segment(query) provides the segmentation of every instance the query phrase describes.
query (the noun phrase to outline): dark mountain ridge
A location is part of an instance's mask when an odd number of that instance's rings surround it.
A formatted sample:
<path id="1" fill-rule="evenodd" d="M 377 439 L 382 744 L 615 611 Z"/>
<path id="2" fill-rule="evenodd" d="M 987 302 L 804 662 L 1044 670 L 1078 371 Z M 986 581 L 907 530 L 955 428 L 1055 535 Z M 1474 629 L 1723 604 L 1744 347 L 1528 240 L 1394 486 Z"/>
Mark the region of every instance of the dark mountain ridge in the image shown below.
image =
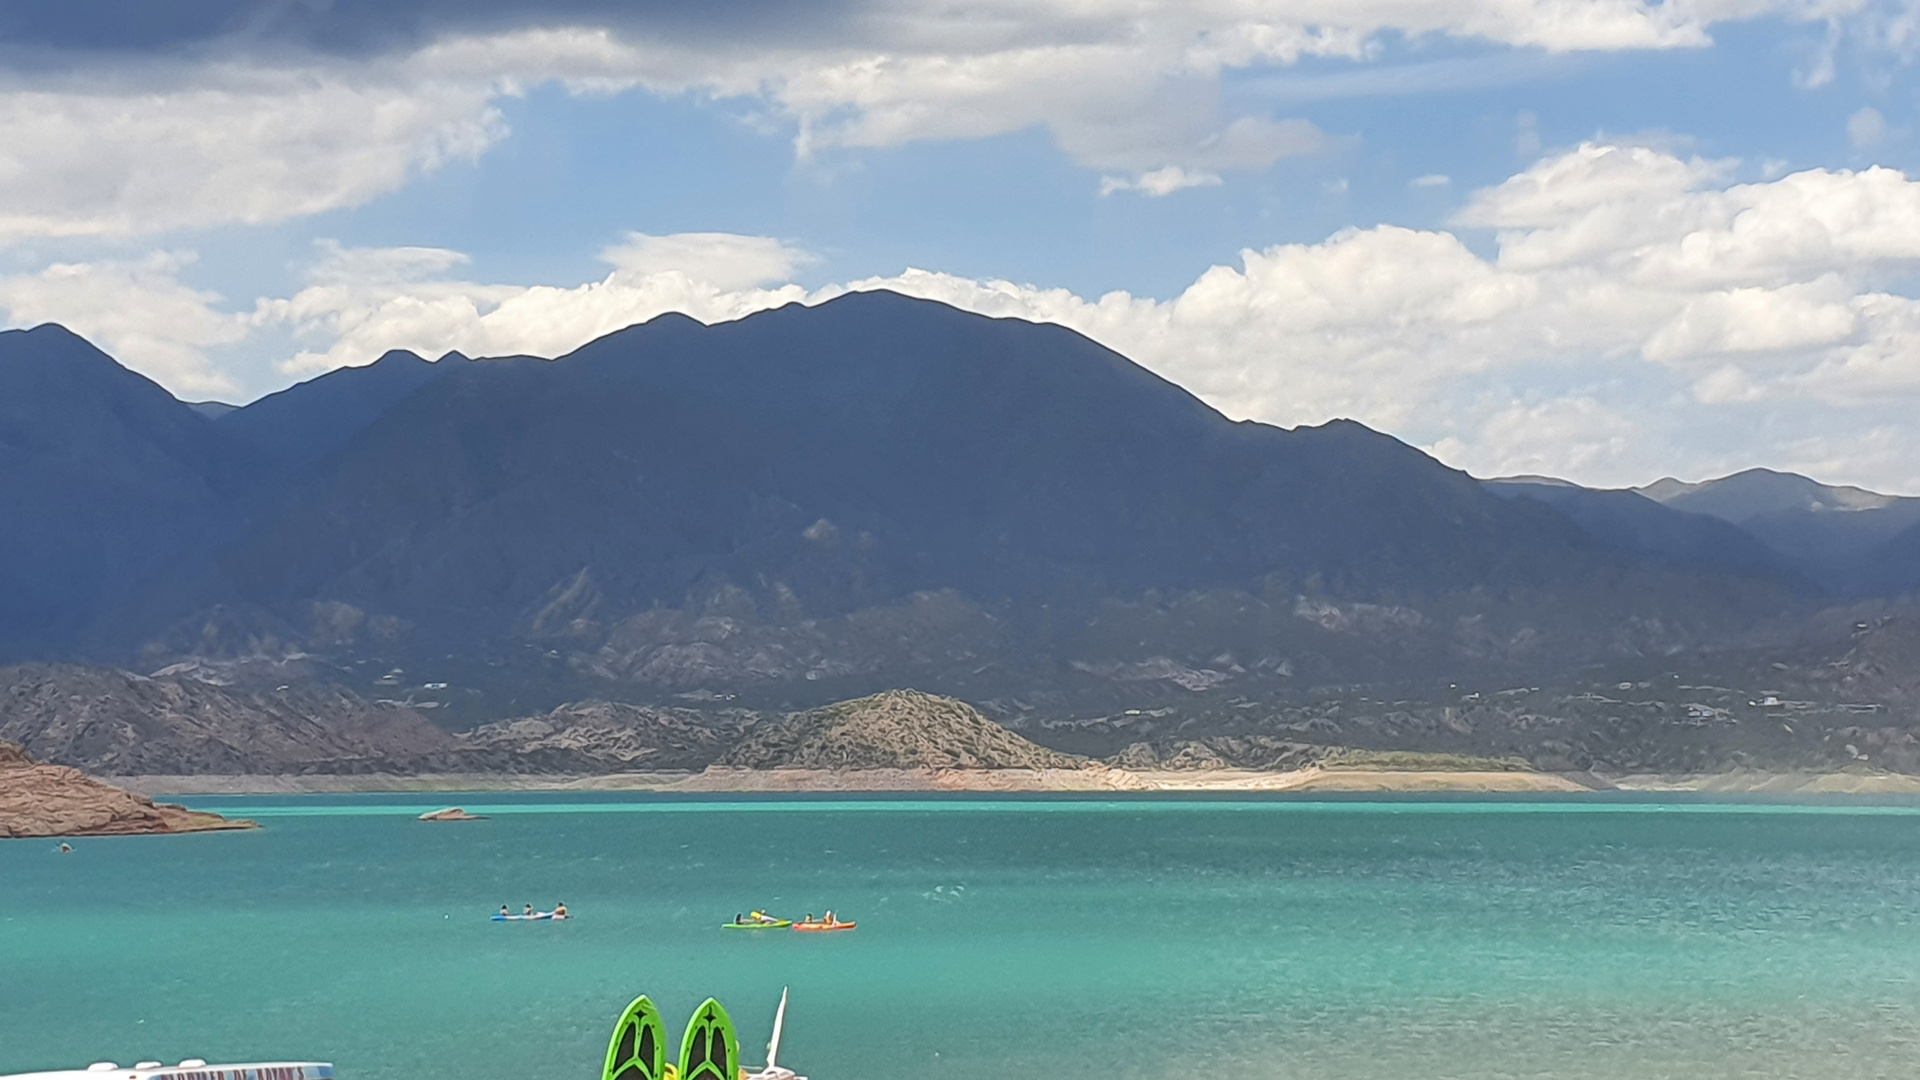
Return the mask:
<path id="1" fill-rule="evenodd" d="M 216 417 L 222 434 L 256 456 L 255 469 L 261 480 L 284 480 L 305 473 L 422 386 L 467 358 L 453 352 L 432 363 L 407 350 L 392 350 L 365 367 L 340 368 Z"/>
<path id="2" fill-rule="evenodd" d="M 1498 493 L 1532 498 L 1555 506 L 1595 537 L 1630 550 L 1670 557 L 1688 565 L 1795 579 L 1830 594 L 1846 597 L 1899 595 L 1920 590 L 1920 498 L 1887 495 L 1856 487 L 1823 484 L 1799 474 L 1756 468 L 1693 484 L 1668 477 L 1636 489 L 1596 490 L 1545 477 L 1496 478 L 1486 482 Z"/>
<path id="3" fill-rule="evenodd" d="M 1727 520 L 1795 562 L 1808 575 L 1838 593 L 1854 596 L 1908 592 L 1920 588 L 1920 498 L 1885 495 L 1856 487 L 1823 484 L 1801 475 L 1757 468 L 1691 485 L 1665 478 L 1641 490 L 1670 507 Z"/>
<path id="4" fill-rule="evenodd" d="M 231 527 L 230 504 L 242 484 L 242 466 L 208 420 L 153 382 L 123 366 L 59 325 L 0 332 L 0 655 L 22 655 L 66 649 L 90 623 L 130 598 L 186 550 L 227 536 Z"/>
<path id="5" fill-rule="evenodd" d="M 167 659 L 314 652 L 360 685 L 392 668 L 426 671 L 521 714 L 581 697 L 746 691 L 760 685 L 822 701 L 908 684 L 974 694 L 1057 690 L 1125 696 L 1156 685 L 1187 694 L 1252 680 L 1442 679 L 1472 666 L 1513 671 L 1736 644 L 1756 624 L 1807 604 L 1805 584 L 1764 558 L 1708 560 L 1718 524 L 1686 514 L 1676 543 L 1647 544 L 1539 500 L 1506 498 L 1410 447 L 1347 420 L 1291 430 L 1228 420 L 1180 388 L 1068 329 L 974 315 L 889 293 L 856 293 L 811 308 L 793 305 L 710 327 L 674 314 L 612 334 L 563 357 L 424 361 L 406 352 L 312 380 L 211 421 L 146 382 L 139 431 L 182 444 L 178 453 L 131 454 L 147 471 L 69 481 L 65 502 L 42 497 L 49 536 L 77 536 L 115 488 L 144 483 L 185 494 L 110 524 L 124 547 L 160 520 L 192 557 L 140 564 L 123 593 L 75 608 L 91 615 L 50 635 L 25 619 L 11 655 Z M 114 394 L 88 383 L 58 389 L 108 416 Z"/>
<path id="6" fill-rule="evenodd" d="M 437 382 L 374 424 L 299 496 L 245 574 L 253 599 L 274 605 L 314 588 L 341 588 L 355 601 L 395 589 L 447 597 L 464 587 L 439 573 L 502 538 L 526 551 L 509 579 L 485 583 L 527 602 L 586 568 L 603 594 L 644 605 L 674 601 L 702 575 L 745 581 L 770 572 L 827 614 L 924 589 L 957 588 L 979 599 L 1087 590 L 1092 597 L 1245 582 L 1276 571 L 1303 570 L 1336 594 L 1433 593 L 1495 580 L 1542 582 L 1583 539 L 1556 517 L 1513 509 L 1483 497 L 1470 481 L 1391 439 L 1346 422 L 1293 432 L 1229 422 L 1181 390 L 1069 331 L 1020 324 L 1016 352 L 1003 324 L 915 300 L 863 294 L 810 310 L 796 306 L 710 329 L 675 315 L 605 337 L 558 361 L 488 360 Z M 315 549 L 302 578 L 290 581 L 278 565 L 289 544 Z M 1496 528 L 1513 539 L 1481 543 Z"/>
<path id="7" fill-rule="evenodd" d="M 504 655 L 537 641 L 575 667 L 679 690 L 712 682 L 875 676 L 898 661 L 831 628 L 832 619 L 882 620 L 915 595 L 955 594 L 947 619 L 901 628 L 935 667 L 1041 656 L 1093 662 L 1260 651 L 1263 642 L 1326 629 L 1298 623 L 1297 595 L 1407 607 L 1423 613 L 1429 668 L 1442 663 L 1458 619 L 1498 649 L 1516 636 L 1562 658 L 1614 647 L 1627 620 L 1652 619 L 1662 647 L 1696 641 L 1789 598 L 1779 583 L 1731 574 L 1709 579 L 1595 540 L 1553 510 L 1491 497 L 1473 480 L 1390 438 L 1345 421 L 1291 431 L 1227 420 L 1186 392 L 1077 334 L 877 292 L 772 311 L 711 328 L 674 315 L 607 336 L 555 361 L 513 358 L 458 365 L 404 398 L 295 489 L 283 514 L 225 560 L 222 602 L 266 610 L 296 626 L 315 600 L 394 618 L 402 636 L 469 653 Z M 1218 591 L 1285 598 L 1261 626 L 1189 606 L 1207 625 L 1145 627 L 1111 604 Z M 1080 654 L 1111 645 L 1102 617 L 1140 631 L 1121 656 Z"/>
<path id="8" fill-rule="evenodd" d="M 1818 592 L 1818 586 L 1803 571 L 1802 565 L 1736 525 L 1709 515 L 1673 509 L 1634 490 L 1589 489 L 1563 481 L 1530 478 L 1495 478 L 1484 482 L 1488 490 L 1503 497 L 1532 499 L 1554 508 L 1592 537 L 1613 547 L 1662 559 L 1676 567 L 1770 579 L 1802 593 Z"/>

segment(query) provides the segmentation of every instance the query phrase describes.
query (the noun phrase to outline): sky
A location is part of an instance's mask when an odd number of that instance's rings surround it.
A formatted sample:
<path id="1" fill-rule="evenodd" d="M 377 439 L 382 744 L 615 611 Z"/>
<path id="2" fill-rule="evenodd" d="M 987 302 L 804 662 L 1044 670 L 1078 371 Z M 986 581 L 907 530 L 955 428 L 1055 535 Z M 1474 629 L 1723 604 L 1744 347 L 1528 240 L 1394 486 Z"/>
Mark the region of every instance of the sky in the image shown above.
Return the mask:
<path id="1" fill-rule="evenodd" d="M 1603 487 L 1772 467 L 1903 494 L 1920 487 L 1920 0 L 821 0 L 817 3 L 563 0 L 0 0 L 0 313 L 9 327 L 62 322 L 184 399 L 242 402 L 384 352 L 554 355 L 667 310 L 714 322 L 857 289 L 890 288 L 980 312 L 1067 324 L 1186 387 L 1228 415 L 1292 427 L 1346 416 L 1397 436 L 1474 475 L 1548 474 Z"/>

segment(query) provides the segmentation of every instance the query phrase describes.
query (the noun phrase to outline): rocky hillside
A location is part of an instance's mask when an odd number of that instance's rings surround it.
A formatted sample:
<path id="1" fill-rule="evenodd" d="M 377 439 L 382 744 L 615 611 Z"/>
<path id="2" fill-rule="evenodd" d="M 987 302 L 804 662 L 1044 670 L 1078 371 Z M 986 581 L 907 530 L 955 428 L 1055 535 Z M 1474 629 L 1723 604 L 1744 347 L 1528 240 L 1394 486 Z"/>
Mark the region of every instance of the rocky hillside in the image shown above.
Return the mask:
<path id="1" fill-rule="evenodd" d="M 1217 736 L 1204 739 L 1173 740 L 1158 746 L 1146 741 L 1132 743 L 1124 750 L 1108 759 L 1111 764 L 1124 768 L 1177 770 L 1234 768 L 1267 771 L 1284 771 L 1304 768 L 1322 763 L 1335 748 L 1265 736 Z"/>
<path id="2" fill-rule="evenodd" d="M 1853 647 L 1839 660 L 1827 666 L 1827 673 L 1835 679 L 1838 697 L 1884 703 L 1889 715 L 1909 727 L 1920 727 L 1920 618 L 1883 617 L 1855 625 Z"/>
<path id="3" fill-rule="evenodd" d="M 470 767 L 512 772 L 601 773 L 663 770 L 699 770 L 716 761 L 739 734 L 743 717 L 730 714 L 710 715 L 697 710 L 638 706 L 605 702 L 587 702 L 562 706 L 545 715 L 491 723 L 457 737 Z"/>
<path id="4" fill-rule="evenodd" d="M 52 837 L 168 833 L 250 828 L 254 824 L 163 804 L 91 779 L 75 769 L 39 763 L 18 746 L 0 741 L 0 838 Z"/>
<path id="5" fill-rule="evenodd" d="M 209 667 L 143 677 L 115 669 L 39 665 L 0 669 L 0 738 L 27 745 L 41 759 L 102 775 L 443 773 L 579 775 L 695 771 L 706 767 L 917 770 L 1062 768 L 1097 759 L 1126 768 L 1292 770 L 1344 751 L 1524 760 L 1540 770 L 1610 775 L 1700 773 L 1739 769 L 1807 771 L 1883 769 L 1920 776 L 1920 617 L 1913 607 L 1875 606 L 1833 612 L 1838 649 L 1809 652 L 1790 642 L 1730 656 L 1637 660 L 1535 685 L 1482 680 L 1389 694 L 1376 685 L 1253 692 L 1253 686 L 1215 680 L 1217 670 L 1162 665 L 1110 674 L 1153 681 L 1101 710 L 1082 709 L 1065 697 L 977 697 L 979 709 L 949 696 L 898 690 L 812 709 L 752 709 L 682 694 L 669 704 L 590 700 L 492 722 L 455 735 L 427 721 L 448 715 L 365 698 L 284 665 Z"/>
<path id="6" fill-rule="evenodd" d="M 894 690 L 757 724 L 722 758 L 726 765 L 749 768 L 862 769 L 1018 769 L 1079 768 L 1087 759 L 1044 748 L 1004 728 L 964 702 L 910 690 Z"/>
<path id="7" fill-rule="evenodd" d="M 437 728 L 412 708 L 369 702 L 347 690 L 310 680 L 275 686 L 217 685 L 188 674 L 142 676 L 121 670 L 64 665 L 28 665 L 0 670 L 0 739 L 13 740 L 43 759 L 101 775 L 176 775 L 418 773 L 592 774 L 699 770 L 717 762 L 753 768 L 1073 768 L 1085 759 L 1037 746 L 956 699 L 898 690 L 797 714 L 652 706 L 593 701 L 564 705 L 545 713 L 486 724 L 456 735 Z"/>
<path id="8" fill-rule="evenodd" d="M 254 689 L 217 685 L 187 676 L 145 677 L 121 670 L 70 665 L 27 665 L 0 670 L 0 739 L 18 743 L 39 758 L 80 768 L 94 775 L 204 774 L 407 771 L 444 765 L 459 748 L 458 741 L 409 708 L 373 704 L 345 690 L 312 681 Z"/>

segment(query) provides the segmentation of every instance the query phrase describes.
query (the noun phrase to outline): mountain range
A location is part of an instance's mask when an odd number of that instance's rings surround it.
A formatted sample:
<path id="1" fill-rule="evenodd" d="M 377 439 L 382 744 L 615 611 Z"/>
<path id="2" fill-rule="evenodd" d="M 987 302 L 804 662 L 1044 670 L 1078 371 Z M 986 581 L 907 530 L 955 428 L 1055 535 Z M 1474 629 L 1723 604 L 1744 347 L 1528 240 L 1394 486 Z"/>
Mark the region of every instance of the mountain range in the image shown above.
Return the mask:
<path id="1" fill-rule="evenodd" d="M 1817 612 L 1920 588 L 1920 503 L 1758 471 L 1694 486 L 1666 480 L 1637 491 L 1594 491 L 1539 477 L 1480 481 L 1350 420 L 1289 430 L 1226 418 L 1182 389 L 1063 327 L 986 317 L 878 291 L 706 325 L 672 314 L 605 336 L 561 358 L 386 355 L 233 409 L 182 402 L 57 325 L 0 335 L 0 661 L 85 660 L 154 669 L 185 664 L 283 681 L 290 667 L 422 710 L 445 724 L 525 716 L 580 699 L 721 701 L 802 707 L 905 685 L 1066 708 L 1256 684 L 1284 688 L 1514 676 L 1643 658 L 1717 654 L 1825 626 Z"/>
<path id="2" fill-rule="evenodd" d="M 1595 490 L 1547 477 L 1505 477 L 1488 481 L 1492 491 L 1542 501 L 1560 510 L 1592 534 L 1634 551 L 1663 554 L 1695 565 L 1751 572 L 1799 574 L 1830 595 L 1849 597 L 1905 594 L 1920 586 L 1920 497 L 1888 496 L 1856 487 L 1826 485 L 1797 474 L 1757 468 L 1693 484 L 1667 477 L 1635 489 Z"/>

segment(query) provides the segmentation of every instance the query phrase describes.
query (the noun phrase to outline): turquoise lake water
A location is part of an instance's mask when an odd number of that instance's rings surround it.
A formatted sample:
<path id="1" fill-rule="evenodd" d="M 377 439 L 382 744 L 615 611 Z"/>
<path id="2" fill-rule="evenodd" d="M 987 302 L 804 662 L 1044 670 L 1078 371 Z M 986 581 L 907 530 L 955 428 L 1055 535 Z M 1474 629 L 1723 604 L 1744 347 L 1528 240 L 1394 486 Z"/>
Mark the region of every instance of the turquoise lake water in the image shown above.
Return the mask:
<path id="1" fill-rule="evenodd" d="M 783 1061 L 816 1080 L 1076 1078 L 1910 1077 L 1920 1073 L 1920 807 L 1597 802 L 1081 801 L 1072 800 L 742 801 L 478 795 L 195 799 L 193 805 L 261 820 L 259 833 L 82 840 L 65 856 L 49 841 L 0 841 L 0 1073 L 100 1060 L 317 1058 L 335 1061 L 342 1080 L 594 1080 L 616 1014 L 636 993 L 652 994 L 675 1028 L 709 994 L 734 1011 L 750 1063 L 758 1061 L 782 985 L 794 988 Z M 839 936 L 720 931 L 720 922 L 757 905 L 791 916 L 833 908 L 860 928 Z M 491 923 L 491 911 L 562 900 L 578 917 L 569 923 Z M 412 815 L 455 802 L 492 820 L 429 826 Z"/>

